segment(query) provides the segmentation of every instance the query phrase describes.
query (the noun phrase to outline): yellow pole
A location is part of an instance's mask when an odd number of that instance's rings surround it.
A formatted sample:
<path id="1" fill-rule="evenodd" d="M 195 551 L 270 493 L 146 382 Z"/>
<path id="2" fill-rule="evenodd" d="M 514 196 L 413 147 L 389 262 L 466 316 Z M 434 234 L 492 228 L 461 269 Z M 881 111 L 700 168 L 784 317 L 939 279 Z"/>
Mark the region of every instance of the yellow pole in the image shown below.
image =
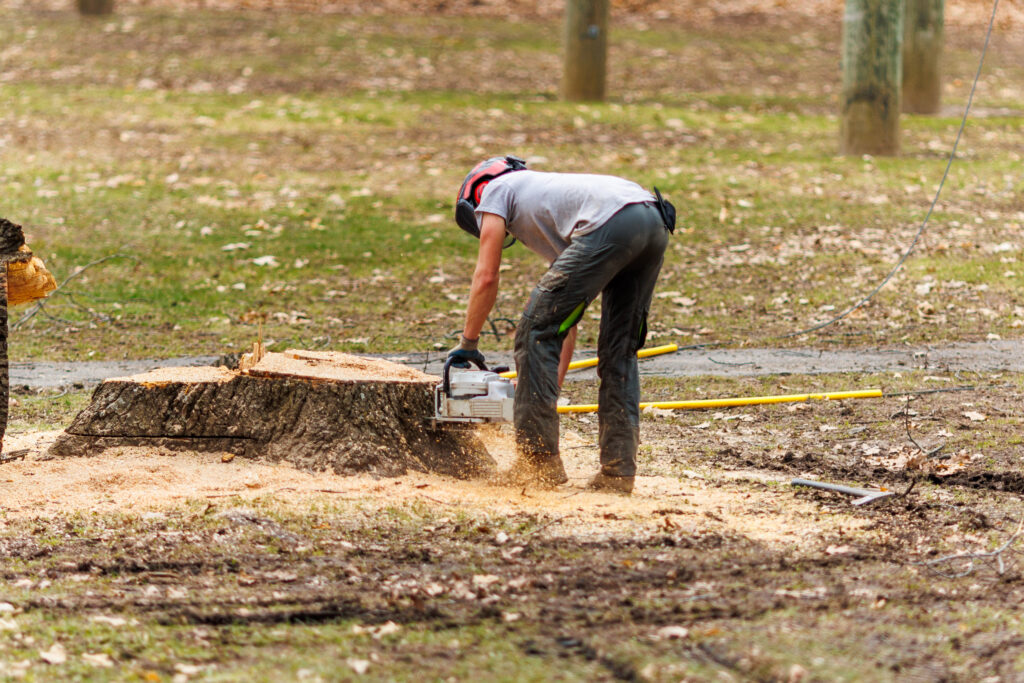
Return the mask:
<path id="1" fill-rule="evenodd" d="M 640 409 L 652 408 L 666 410 L 694 410 L 780 403 L 803 402 L 811 400 L 835 400 L 873 398 L 883 397 L 882 391 L 877 389 L 837 392 L 731 398 L 657 402 L 640 402 Z M 563 405 L 557 408 L 559 413 L 581 413 L 596 412 L 598 408 L 597 404 Z"/>
<path id="2" fill-rule="evenodd" d="M 637 353 L 637 357 L 641 359 L 657 355 L 674 352 L 678 349 L 678 345 L 673 343 L 646 349 L 642 349 Z M 570 363 L 567 369 L 574 370 L 592 367 L 598 364 L 598 358 L 594 358 L 577 360 Z M 517 371 L 509 371 L 500 374 L 499 376 L 512 379 L 517 377 Z"/>

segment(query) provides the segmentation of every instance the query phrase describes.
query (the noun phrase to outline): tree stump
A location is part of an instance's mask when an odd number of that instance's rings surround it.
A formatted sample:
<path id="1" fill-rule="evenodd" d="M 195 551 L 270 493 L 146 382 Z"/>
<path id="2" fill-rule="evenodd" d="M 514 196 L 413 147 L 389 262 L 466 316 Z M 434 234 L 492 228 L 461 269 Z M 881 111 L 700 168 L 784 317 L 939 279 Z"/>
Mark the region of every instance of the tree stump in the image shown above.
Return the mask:
<path id="1" fill-rule="evenodd" d="M 494 470 L 494 462 L 472 430 L 430 430 L 427 420 L 433 413 L 433 390 L 440 379 L 398 364 L 339 353 L 290 350 L 261 357 L 243 356 L 239 368 L 166 368 L 131 377 L 107 380 L 94 391 L 92 401 L 50 448 L 50 456 L 87 456 L 117 446 L 155 446 L 179 450 L 227 452 L 246 457 L 289 462 L 310 470 L 331 470 L 340 474 L 369 473 L 382 476 L 399 476 L 410 470 L 435 472 L 462 478 L 481 476 Z"/>

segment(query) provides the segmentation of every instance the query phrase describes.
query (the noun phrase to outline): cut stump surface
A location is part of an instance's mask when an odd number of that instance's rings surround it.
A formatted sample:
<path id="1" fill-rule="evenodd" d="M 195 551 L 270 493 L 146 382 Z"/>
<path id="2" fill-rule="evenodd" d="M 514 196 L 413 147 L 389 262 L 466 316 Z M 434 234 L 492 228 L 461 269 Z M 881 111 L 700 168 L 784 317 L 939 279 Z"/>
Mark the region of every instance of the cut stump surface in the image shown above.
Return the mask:
<path id="1" fill-rule="evenodd" d="M 231 370 L 224 367 L 165 368 L 134 376 L 107 380 L 95 390 L 90 406 L 83 410 L 50 449 L 50 456 L 88 456 L 110 447 L 148 445 L 181 450 L 230 452 L 240 456 L 290 462 L 305 469 L 330 470 L 340 474 L 368 473 L 395 477 L 410 470 L 435 472 L 465 478 L 486 475 L 495 466 L 481 441 L 470 431 L 429 429 L 427 419 L 433 414 L 433 390 L 440 379 L 395 363 L 338 353 L 289 350 L 283 353 L 268 353 L 247 371 Z"/>

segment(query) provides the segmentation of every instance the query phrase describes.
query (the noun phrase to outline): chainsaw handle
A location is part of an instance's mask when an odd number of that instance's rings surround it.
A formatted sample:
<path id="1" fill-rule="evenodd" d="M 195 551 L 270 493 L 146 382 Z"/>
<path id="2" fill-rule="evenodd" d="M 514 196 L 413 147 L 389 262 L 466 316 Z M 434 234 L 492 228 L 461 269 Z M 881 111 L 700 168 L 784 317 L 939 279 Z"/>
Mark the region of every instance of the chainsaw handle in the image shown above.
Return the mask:
<path id="1" fill-rule="evenodd" d="M 450 369 L 454 359 L 450 357 L 445 360 L 442 376 L 443 380 L 443 392 L 445 395 L 450 397 Z M 483 361 L 478 361 L 472 358 L 470 362 L 474 363 L 480 370 L 487 371 L 488 369 Z"/>

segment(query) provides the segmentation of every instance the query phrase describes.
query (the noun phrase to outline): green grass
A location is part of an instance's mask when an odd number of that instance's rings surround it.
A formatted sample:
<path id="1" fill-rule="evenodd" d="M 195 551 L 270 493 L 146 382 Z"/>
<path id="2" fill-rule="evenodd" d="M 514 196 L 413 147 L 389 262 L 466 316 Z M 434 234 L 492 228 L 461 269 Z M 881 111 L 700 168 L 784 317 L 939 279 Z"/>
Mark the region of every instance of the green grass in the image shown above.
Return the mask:
<path id="1" fill-rule="evenodd" d="M 881 280 L 925 214 L 951 144 L 966 85 L 951 83 L 943 116 L 904 118 L 904 155 L 891 160 L 836 157 L 834 28 L 809 24 L 787 34 L 765 29 L 624 28 L 614 36 L 611 101 L 587 105 L 557 102 L 558 28 L 555 24 L 452 18 L 321 18 L 309 15 L 222 13 L 179 14 L 135 9 L 104 24 L 83 25 L 70 15 L 7 11 L 0 40 L 20 54 L 16 67 L 1 87 L 5 161 L 0 178 L 5 216 L 25 226 L 33 248 L 61 280 L 83 265 L 117 254 L 75 277 L 11 337 L 13 358 L 149 357 L 224 353 L 251 344 L 263 315 L 271 347 L 304 346 L 380 352 L 445 348 L 460 325 L 476 246 L 452 224 L 452 195 L 466 169 L 486 154 L 509 151 L 533 158 L 537 168 L 621 174 L 660 188 L 680 207 L 680 221 L 660 287 L 698 300 L 691 308 L 656 299 L 652 320 L 653 339 L 738 344 L 790 344 L 778 337 L 824 318 L 821 306 L 842 310 Z M 1020 198 L 1021 98 L 1016 84 L 1024 75 L 1011 42 L 992 58 L 958 161 L 916 257 L 863 315 L 823 331 L 873 344 L 1014 336 L 1020 277 L 1005 277 L 1019 256 Z M 942 281 L 960 280 L 980 303 L 945 312 L 945 321 L 912 319 L 922 272 Z M 510 251 L 497 315 L 514 320 L 543 265 L 520 247 Z M 968 33 L 952 31 L 949 74 L 965 72 L 973 54 Z M 997 310 L 996 319 L 978 319 L 978 308 Z M 595 332 L 584 325 L 582 343 L 593 345 Z M 808 300 L 782 309 L 773 299 Z M 486 76 L 464 79 L 471 66 Z M 253 263 L 270 255 L 277 265 Z"/>

